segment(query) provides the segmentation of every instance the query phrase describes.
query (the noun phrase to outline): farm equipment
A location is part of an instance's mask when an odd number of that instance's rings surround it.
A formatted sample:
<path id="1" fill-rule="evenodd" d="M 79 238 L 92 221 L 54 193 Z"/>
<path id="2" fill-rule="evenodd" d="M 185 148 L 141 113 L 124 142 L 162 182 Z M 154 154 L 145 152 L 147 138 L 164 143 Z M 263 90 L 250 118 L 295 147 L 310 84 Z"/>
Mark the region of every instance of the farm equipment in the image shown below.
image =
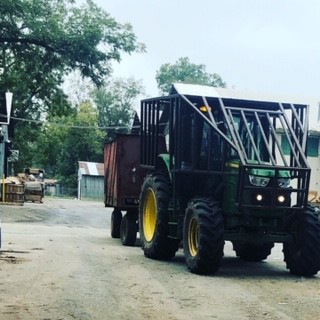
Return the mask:
<path id="1" fill-rule="evenodd" d="M 114 209 L 111 215 L 111 236 L 114 238 L 120 238 L 123 245 L 131 246 L 135 245 L 137 236 L 138 227 L 137 223 L 138 219 L 138 211 L 139 195 L 142 182 L 145 175 L 144 171 L 140 166 L 140 139 L 139 135 L 117 134 L 113 140 L 106 143 L 104 147 L 104 197 L 105 207 L 112 207 Z M 124 217 L 121 211 L 125 211 Z"/>
<path id="2" fill-rule="evenodd" d="M 223 253 L 225 241 L 231 241 L 236 255 L 242 259 L 250 261 L 261 261 L 267 258 L 275 243 L 282 243 L 285 263 L 292 274 L 303 276 L 313 276 L 320 270 L 320 223 L 319 210 L 309 205 L 307 201 L 311 171 L 306 158 L 309 109 L 308 104 L 279 102 L 254 96 L 242 95 L 233 90 L 194 85 L 174 84 L 168 96 L 146 99 L 141 101 L 141 166 L 150 172 L 145 178 L 141 188 L 139 211 L 139 230 L 142 249 L 146 257 L 157 259 L 168 259 L 173 258 L 182 241 L 187 267 L 191 272 L 199 274 L 211 274 L 219 270 Z M 287 141 L 289 151 L 285 154 L 281 145 L 283 140 Z"/>
<path id="3" fill-rule="evenodd" d="M 24 174 L 20 175 L 24 184 L 24 200 L 27 201 L 37 202 L 42 203 L 42 200 L 44 196 L 45 187 L 44 176 L 45 173 L 43 169 L 33 168 L 26 168 Z"/>

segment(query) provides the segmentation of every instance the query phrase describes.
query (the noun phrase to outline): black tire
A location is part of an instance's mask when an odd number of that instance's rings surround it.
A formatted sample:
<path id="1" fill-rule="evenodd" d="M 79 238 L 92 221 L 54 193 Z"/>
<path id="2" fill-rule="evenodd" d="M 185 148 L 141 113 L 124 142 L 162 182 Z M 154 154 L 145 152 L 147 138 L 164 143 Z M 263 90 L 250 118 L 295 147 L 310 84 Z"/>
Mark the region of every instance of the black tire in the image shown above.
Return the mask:
<path id="1" fill-rule="evenodd" d="M 120 229 L 120 238 L 123 245 L 128 246 L 134 246 L 136 242 L 137 236 L 137 223 L 135 215 L 126 213 L 122 219 Z"/>
<path id="2" fill-rule="evenodd" d="M 256 262 L 264 260 L 271 254 L 271 250 L 274 246 L 274 244 L 272 243 L 264 243 L 259 245 L 255 244 L 246 243 L 238 242 L 233 242 L 233 249 L 236 253 L 237 256 L 241 259 L 248 261 Z"/>
<path id="3" fill-rule="evenodd" d="M 221 260 L 223 256 L 224 242 L 224 222 L 222 212 L 217 203 L 206 199 L 197 198 L 191 201 L 187 207 L 184 221 L 183 242 L 184 252 L 187 266 L 190 271 L 197 274 L 211 274 L 216 272 L 220 269 Z"/>
<path id="4" fill-rule="evenodd" d="M 171 184 L 167 175 L 163 173 L 153 173 L 145 178 L 144 182 L 141 189 L 139 213 L 139 227 L 141 246 L 145 256 L 153 259 L 166 260 L 174 257 L 179 245 L 179 240 L 169 238 L 169 221 L 168 206 L 171 196 Z"/>
<path id="5" fill-rule="evenodd" d="M 293 243 L 284 243 L 283 247 L 284 259 L 287 269 L 289 269 L 291 274 L 308 277 L 316 274 L 320 269 L 320 211 L 312 206 L 308 206 L 303 214 L 295 215 L 288 227 L 288 231 L 294 232 L 295 235 Z"/>
<path id="6" fill-rule="evenodd" d="M 120 210 L 116 208 L 115 208 L 112 213 L 111 216 L 111 237 L 114 238 L 120 238 L 120 229 L 122 218 L 122 214 Z"/>

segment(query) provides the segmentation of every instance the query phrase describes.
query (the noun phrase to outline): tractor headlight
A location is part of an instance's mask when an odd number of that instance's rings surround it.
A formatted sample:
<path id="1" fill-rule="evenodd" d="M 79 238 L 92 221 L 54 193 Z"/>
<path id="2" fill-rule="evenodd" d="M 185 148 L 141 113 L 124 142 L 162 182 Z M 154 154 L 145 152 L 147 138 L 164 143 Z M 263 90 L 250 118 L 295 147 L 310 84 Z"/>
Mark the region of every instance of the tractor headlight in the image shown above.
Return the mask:
<path id="1" fill-rule="evenodd" d="M 278 186 L 281 188 L 286 188 L 290 187 L 290 178 L 279 178 L 278 181 Z"/>
<path id="2" fill-rule="evenodd" d="M 270 178 L 256 176 L 254 175 L 249 175 L 249 180 L 252 185 L 256 186 L 263 187 L 267 186 L 270 180 Z"/>

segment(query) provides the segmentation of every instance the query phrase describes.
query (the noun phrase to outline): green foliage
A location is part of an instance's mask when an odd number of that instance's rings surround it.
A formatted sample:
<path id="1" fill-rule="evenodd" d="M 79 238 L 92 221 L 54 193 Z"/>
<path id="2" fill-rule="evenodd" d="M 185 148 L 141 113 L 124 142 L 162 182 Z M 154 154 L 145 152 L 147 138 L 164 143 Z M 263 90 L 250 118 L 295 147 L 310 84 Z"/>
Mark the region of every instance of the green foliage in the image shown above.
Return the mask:
<path id="1" fill-rule="evenodd" d="M 85 103 L 81 105 L 76 113 L 67 117 L 60 117 L 52 118 L 50 124 L 44 126 L 35 143 L 35 151 L 33 155 L 32 164 L 41 163 L 49 176 L 58 178 L 60 182 L 69 187 L 76 187 L 77 177 L 78 161 L 103 162 L 103 144 L 105 133 L 98 128 L 98 110 L 89 103 Z"/>
<path id="2" fill-rule="evenodd" d="M 92 107 L 89 103 L 80 106 L 79 112 L 74 119 L 74 126 L 68 129 L 67 134 L 60 151 L 59 159 L 57 159 L 57 168 L 58 172 L 57 176 L 62 183 L 71 187 L 76 187 L 78 165 L 78 161 L 103 162 L 103 147 L 104 133 L 97 128 L 97 121 L 98 115 L 96 109 Z"/>
<path id="3" fill-rule="evenodd" d="M 91 111 L 77 110 L 72 107 L 63 91 L 62 86 L 66 75 L 76 70 L 80 72 L 81 76 L 90 79 L 96 86 L 102 86 L 104 79 L 111 75 L 111 61 L 120 61 L 122 53 L 143 52 L 145 47 L 138 42 L 130 24 L 120 24 L 105 11 L 97 6 L 92 0 L 88 0 L 80 5 L 75 0 L 0 0 L 0 68 L 4 68 L 0 81 L 0 88 L 13 92 L 12 117 L 24 119 L 57 121 L 61 124 L 82 123 L 81 117 L 84 113 L 87 121 L 92 120 Z M 101 161 L 101 136 L 94 130 L 69 129 L 47 126 L 43 127 L 37 122 L 28 122 L 12 119 L 10 126 L 10 136 L 13 140 L 13 148 L 19 150 L 20 157 L 19 162 L 15 164 L 16 172 L 34 164 L 45 165 L 51 173 L 67 174 L 74 170 L 74 164 L 79 160 Z M 73 163 L 73 168 L 67 167 L 62 170 L 64 159 Z M 98 125 L 96 117 L 94 125 Z"/>
<path id="4" fill-rule="evenodd" d="M 11 84 L 13 89 L 16 79 L 12 77 L 12 71 L 23 71 L 23 75 L 16 74 L 15 77 L 26 77 L 39 85 L 41 80 L 51 81 L 56 84 L 61 81 L 61 77 L 72 70 L 79 69 L 83 77 L 89 77 L 96 85 L 101 85 L 105 76 L 110 74 L 111 68 L 109 62 L 113 60 L 120 61 L 122 51 L 129 53 L 145 49 L 137 41 L 130 24 L 119 24 L 109 14 L 89 0 L 79 8 L 75 1 L 69 0 L 2 0 L 0 11 L 0 40 L 4 67 L 6 68 L 6 84 Z M 31 78 L 26 71 L 31 72 Z"/>
<path id="5" fill-rule="evenodd" d="M 129 127 L 134 116 L 134 105 L 139 94 L 143 92 L 143 88 L 140 81 L 130 78 L 128 79 L 117 79 L 108 81 L 106 85 L 97 89 L 92 92 L 92 98 L 95 103 L 95 107 L 89 102 L 83 103 L 71 113 L 67 116 L 55 116 L 49 118 L 50 124 L 44 125 L 39 133 L 36 129 L 38 136 L 34 136 L 33 142 L 27 143 L 25 147 L 32 151 L 32 156 L 23 160 L 23 164 L 34 165 L 38 165 L 44 168 L 48 176 L 58 178 L 60 182 L 69 187 L 76 188 L 77 184 L 77 177 L 78 161 L 103 162 L 103 144 L 106 138 L 112 137 L 117 127 Z"/>
<path id="6" fill-rule="evenodd" d="M 129 125 L 133 118 L 135 112 L 134 108 L 138 95 L 144 93 L 144 89 L 140 81 L 133 78 L 127 79 L 117 79 L 106 82 L 108 83 L 103 87 L 98 89 L 93 92 L 94 101 L 99 111 L 99 127 L 125 127 Z"/>
<path id="7" fill-rule="evenodd" d="M 44 168 L 48 177 L 54 177 L 58 174 L 59 170 L 57 164 L 61 155 L 64 143 L 68 135 L 70 126 L 72 126 L 75 115 L 69 115 L 71 116 L 53 117 L 50 120 L 50 124 L 43 125 L 40 131 L 37 132 L 37 136 L 32 142 L 28 143 L 28 149 L 33 151 L 30 155 L 30 160 L 28 166 L 35 166 Z M 25 164 L 27 161 L 22 157 L 19 161 L 20 164 Z M 21 155 L 28 154 L 28 152 L 26 152 Z"/>
<path id="8" fill-rule="evenodd" d="M 172 83 L 177 82 L 206 85 L 218 87 L 225 87 L 226 84 L 219 75 L 215 73 L 213 74 L 207 73 L 205 65 L 201 64 L 198 65 L 191 63 L 188 57 L 184 57 L 179 59 L 173 64 L 168 63 L 161 65 L 160 69 L 157 71 L 156 78 L 157 83 L 160 90 L 162 94 L 168 94 L 170 90 Z"/>
<path id="9" fill-rule="evenodd" d="M 23 172 L 25 167 L 33 167 L 33 159 L 37 149 L 36 142 L 39 136 L 39 132 L 41 129 L 41 125 L 32 122 L 28 123 L 25 122 L 21 123 L 17 121 L 15 127 L 15 141 L 13 141 L 13 149 L 19 150 L 19 157 L 18 162 L 14 163 L 14 170 L 16 173 Z M 23 127 L 23 130 L 19 130 L 20 127 Z"/>
<path id="10" fill-rule="evenodd" d="M 46 113 L 55 116 L 61 116 L 69 113 L 70 107 L 61 87 L 64 77 L 73 70 L 79 70 L 82 76 L 90 78 L 96 85 L 102 85 L 104 77 L 110 74 L 111 70 L 110 61 L 119 61 L 123 52 L 129 53 L 143 50 L 143 46 L 138 43 L 130 25 L 118 23 L 106 12 L 89 0 L 79 7 L 75 1 L 69 0 L 1 0 L 0 11 L 0 67 L 4 67 L 4 72 L 0 80 L 0 87 L 12 91 L 14 95 L 12 115 L 21 118 L 38 119 Z M 17 130 L 24 130 L 22 124 Z"/>

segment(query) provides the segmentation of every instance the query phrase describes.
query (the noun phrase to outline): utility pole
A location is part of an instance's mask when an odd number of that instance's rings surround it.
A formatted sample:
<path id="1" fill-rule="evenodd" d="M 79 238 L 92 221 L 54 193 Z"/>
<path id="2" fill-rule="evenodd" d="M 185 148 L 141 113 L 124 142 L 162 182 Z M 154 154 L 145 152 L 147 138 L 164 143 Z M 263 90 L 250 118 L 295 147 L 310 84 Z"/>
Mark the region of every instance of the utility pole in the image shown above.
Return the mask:
<path id="1" fill-rule="evenodd" d="M 10 143 L 8 133 L 8 126 L 10 122 L 11 109 L 12 103 L 12 93 L 8 91 L 6 84 L 6 76 L 7 72 L 6 67 L 6 53 L 5 48 L 3 48 L 0 57 L 0 179 L 7 174 L 7 170 L 8 164 L 7 166 L 8 151 L 6 155 L 6 152 L 8 149 Z"/>
<path id="2" fill-rule="evenodd" d="M 5 86 L 5 50 L 3 47 L 0 57 L 0 90 L 1 94 L 0 99 L 0 110 L 4 109 L 5 99 L 4 101 L 3 91 L 4 93 L 6 89 Z M 0 125 L 0 176 L 0 180 L 1 182 L 3 175 L 4 177 L 4 171 L 5 151 L 5 142 L 4 144 L 5 138 L 5 134 L 6 130 L 5 125 Z"/>
<path id="3" fill-rule="evenodd" d="M 0 178 L 1 180 L 4 174 L 4 170 L 5 152 L 5 142 L 4 144 L 6 133 L 6 129 L 4 125 L 1 125 L 0 128 Z"/>
<path id="4" fill-rule="evenodd" d="M 3 175 L 7 175 L 7 159 L 9 155 L 8 152 L 11 146 L 11 142 L 9 140 L 8 131 L 8 127 L 10 120 L 11 109 L 12 103 L 12 93 L 8 92 L 4 92 L 0 87 L 0 179 L 2 179 Z"/>

